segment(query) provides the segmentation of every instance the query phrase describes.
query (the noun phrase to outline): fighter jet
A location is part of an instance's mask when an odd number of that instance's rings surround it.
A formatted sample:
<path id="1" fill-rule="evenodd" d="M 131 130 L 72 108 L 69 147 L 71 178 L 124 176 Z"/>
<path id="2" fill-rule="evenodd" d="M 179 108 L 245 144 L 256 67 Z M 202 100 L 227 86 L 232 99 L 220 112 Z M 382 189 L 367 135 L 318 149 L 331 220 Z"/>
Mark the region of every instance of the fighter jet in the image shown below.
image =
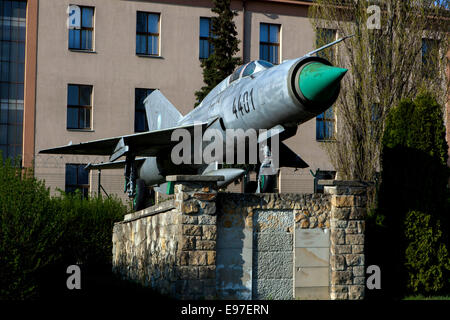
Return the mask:
<path id="1" fill-rule="evenodd" d="M 163 95 L 159 90 L 153 91 L 144 101 L 149 131 L 59 147 L 39 151 L 46 154 L 109 155 L 109 162 L 88 165 L 86 169 L 105 169 L 124 168 L 125 176 L 125 191 L 133 201 L 135 210 L 140 210 L 145 206 L 149 196 L 149 190 L 155 189 L 160 192 L 173 193 L 173 185 L 166 182 L 166 176 L 177 174 L 193 174 L 223 176 L 225 180 L 218 182 L 219 187 L 224 187 L 243 176 L 246 172 L 243 168 L 224 168 L 217 165 L 226 161 L 222 155 L 210 163 L 190 161 L 175 164 L 171 156 L 173 149 L 179 141 L 173 141 L 173 133 L 178 130 L 193 135 L 199 130 L 204 133 L 210 130 L 216 130 L 225 136 L 227 130 L 267 130 L 263 138 L 258 136 L 257 144 L 264 147 L 264 155 L 262 160 L 258 160 L 258 182 L 256 192 L 271 192 L 276 175 L 280 167 L 304 168 L 308 166 L 299 156 L 282 142 L 296 134 L 298 126 L 325 111 L 336 101 L 340 91 L 340 81 L 346 73 L 347 69 L 336 67 L 325 59 L 314 55 L 317 53 L 350 37 L 346 36 L 298 58 L 284 61 L 277 66 L 262 60 L 252 61 L 239 67 L 212 90 L 197 107 L 184 116 Z M 277 148 L 279 163 L 274 167 L 271 141 L 275 136 L 280 142 Z M 209 143 L 202 142 L 192 147 L 189 159 L 195 159 L 195 152 L 205 150 Z M 236 137 L 249 149 L 246 137 Z M 237 151 L 239 143 L 224 146 Z"/>

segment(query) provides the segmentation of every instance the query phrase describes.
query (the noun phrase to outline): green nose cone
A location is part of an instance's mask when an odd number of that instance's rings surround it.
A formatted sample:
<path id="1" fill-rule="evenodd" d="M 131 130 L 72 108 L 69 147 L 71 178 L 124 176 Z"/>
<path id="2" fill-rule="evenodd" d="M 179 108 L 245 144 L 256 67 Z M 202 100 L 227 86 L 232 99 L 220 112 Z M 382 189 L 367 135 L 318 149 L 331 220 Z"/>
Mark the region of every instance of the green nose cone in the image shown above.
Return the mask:
<path id="1" fill-rule="evenodd" d="M 307 64 L 300 73 L 299 82 L 299 87 L 304 97 L 313 102 L 324 103 L 329 102 L 335 95 L 339 85 L 339 82 L 348 70 L 347 69 L 330 66 L 317 62 Z"/>

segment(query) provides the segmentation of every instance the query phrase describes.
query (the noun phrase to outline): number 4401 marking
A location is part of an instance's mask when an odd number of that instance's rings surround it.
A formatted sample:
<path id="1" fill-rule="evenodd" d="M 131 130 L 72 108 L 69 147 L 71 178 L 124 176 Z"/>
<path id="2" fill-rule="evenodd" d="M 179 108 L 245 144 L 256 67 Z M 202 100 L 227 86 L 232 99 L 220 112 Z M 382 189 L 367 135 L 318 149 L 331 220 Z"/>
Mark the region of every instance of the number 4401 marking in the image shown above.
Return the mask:
<path id="1" fill-rule="evenodd" d="M 255 108 L 253 100 L 253 87 L 250 91 L 250 92 L 246 91 L 242 94 L 240 94 L 236 105 L 236 96 L 234 99 L 233 104 L 233 108 L 232 110 L 236 117 L 237 120 L 240 111 L 242 117 L 245 113 L 249 113 L 251 111 L 250 104 L 253 110 L 255 110 Z"/>

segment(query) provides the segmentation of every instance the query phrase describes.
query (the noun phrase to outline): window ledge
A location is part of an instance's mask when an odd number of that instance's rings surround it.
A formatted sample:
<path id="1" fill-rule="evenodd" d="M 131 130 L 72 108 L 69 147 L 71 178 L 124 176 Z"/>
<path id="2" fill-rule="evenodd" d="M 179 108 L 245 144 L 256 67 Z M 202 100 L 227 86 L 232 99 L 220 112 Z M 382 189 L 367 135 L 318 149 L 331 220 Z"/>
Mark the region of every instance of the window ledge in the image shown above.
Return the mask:
<path id="1" fill-rule="evenodd" d="M 164 57 L 158 55 L 154 55 L 140 54 L 136 53 L 136 56 L 146 58 L 164 59 Z"/>
<path id="2" fill-rule="evenodd" d="M 69 48 L 68 50 L 72 52 L 87 53 L 95 54 L 98 52 L 91 50 L 87 50 L 77 49 L 73 49 Z"/>
<path id="3" fill-rule="evenodd" d="M 95 130 L 91 129 L 72 129 L 66 128 L 67 131 L 76 132 L 95 132 Z"/>
<path id="4" fill-rule="evenodd" d="M 316 139 L 317 142 L 326 143 L 336 142 L 336 140 L 334 139 Z"/>

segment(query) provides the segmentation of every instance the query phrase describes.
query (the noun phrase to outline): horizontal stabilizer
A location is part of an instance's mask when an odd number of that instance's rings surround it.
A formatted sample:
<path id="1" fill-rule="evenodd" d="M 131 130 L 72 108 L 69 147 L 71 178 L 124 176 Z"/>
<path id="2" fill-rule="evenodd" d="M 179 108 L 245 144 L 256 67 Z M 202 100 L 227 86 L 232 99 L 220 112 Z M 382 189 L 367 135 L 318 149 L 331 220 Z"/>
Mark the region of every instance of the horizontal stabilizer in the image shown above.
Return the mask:
<path id="1" fill-rule="evenodd" d="M 194 137 L 194 127 L 200 127 L 203 132 L 209 123 L 205 122 L 174 127 L 160 130 L 151 131 L 116 137 L 68 145 L 60 147 L 42 150 L 38 153 L 51 154 L 67 154 L 90 155 L 100 155 L 109 156 L 117 152 L 116 156 L 121 156 L 128 152 L 139 157 L 146 157 L 157 156 L 161 151 L 172 147 L 178 143 L 178 141 L 171 141 L 171 137 L 173 132 L 178 129 L 185 129 Z M 113 157 L 114 161 L 117 158 Z"/>
<path id="2" fill-rule="evenodd" d="M 175 126 L 182 117 L 181 113 L 177 110 L 175 106 L 158 90 L 154 90 L 144 101 L 146 113 L 147 121 L 148 121 L 149 131 L 158 130 L 170 127 Z"/>
<path id="3" fill-rule="evenodd" d="M 90 163 L 83 169 L 88 170 L 92 170 L 113 169 L 117 169 L 124 168 L 126 164 L 126 160 L 118 160 L 120 161 L 110 162 L 99 163 L 93 164 Z M 138 158 L 134 160 L 136 165 L 139 166 L 145 161 L 145 158 Z"/>

